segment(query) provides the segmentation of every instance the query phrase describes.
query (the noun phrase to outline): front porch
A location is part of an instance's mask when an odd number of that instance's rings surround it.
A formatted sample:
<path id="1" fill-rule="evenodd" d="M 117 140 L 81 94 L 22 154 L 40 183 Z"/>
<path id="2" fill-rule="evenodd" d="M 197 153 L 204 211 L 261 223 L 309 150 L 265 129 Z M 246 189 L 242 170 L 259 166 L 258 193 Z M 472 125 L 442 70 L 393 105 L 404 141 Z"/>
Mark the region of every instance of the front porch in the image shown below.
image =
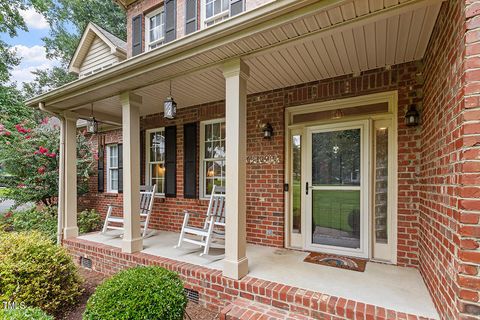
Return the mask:
<path id="1" fill-rule="evenodd" d="M 349 314 L 375 315 L 379 318 L 402 319 L 409 315 L 427 318 L 439 318 L 420 273 L 416 269 L 369 262 L 364 273 L 317 265 L 304 262 L 305 252 L 247 244 L 247 254 L 249 262 L 249 275 L 241 280 L 228 279 L 222 275 L 222 251 L 214 252 L 210 256 L 199 257 L 200 249 L 196 246 L 187 244 L 181 249 L 173 248 L 178 240 L 178 233 L 159 231 L 155 235 L 144 240 L 144 249 L 139 253 L 131 254 L 121 253 L 122 239 L 113 232 L 105 235 L 96 232 L 65 241 L 64 245 L 76 258 L 79 264 L 83 258 L 91 259 L 93 270 L 109 275 L 127 267 L 156 264 L 179 272 L 188 288 L 198 292 L 199 302 L 213 310 L 219 311 L 238 297 L 252 300 L 279 308 L 318 318 L 333 316 L 352 318 Z"/>

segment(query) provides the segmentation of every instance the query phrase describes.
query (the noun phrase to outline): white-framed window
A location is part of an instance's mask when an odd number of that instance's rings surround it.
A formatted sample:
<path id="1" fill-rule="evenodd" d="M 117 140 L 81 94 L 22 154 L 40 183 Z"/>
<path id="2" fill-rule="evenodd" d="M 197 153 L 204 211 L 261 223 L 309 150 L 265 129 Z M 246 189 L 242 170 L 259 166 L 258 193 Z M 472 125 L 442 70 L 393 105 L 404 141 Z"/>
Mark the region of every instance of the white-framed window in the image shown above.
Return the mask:
<path id="1" fill-rule="evenodd" d="M 165 14 L 163 6 L 159 8 L 146 15 L 145 24 L 146 46 L 147 50 L 153 49 L 163 44 L 164 39 L 165 35 Z"/>
<path id="2" fill-rule="evenodd" d="M 226 169 L 225 156 L 226 152 L 225 143 L 225 119 L 216 119 L 213 120 L 201 122 L 200 130 L 200 194 L 201 198 L 208 198 L 212 190 L 214 185 L 225 186 L 225 175 Z"/>
<path id="3" fill-rule="evenodd" d="M 164 128 L 157 128 L 155 129 L 151 129 L 146 131 L 146 171 L 146 184 L 152 185 L 157 184 L 157 194 L 161 196 L 165 193 L 164 189 L 165 175 L 165 132 Z"/>
<path id="4" fill-rule="evenodd" d="M 206 27 L 213 25 L 226 19 L 230 16 L 230 12 L 229 5 L 230 0 L 202 0 L 201 5 L 202 3 L 202 17 L 203 25 Z"/>
<path id="5" fill-rule="evenodd" d="M 119 188 L 119 149 L 117 144 L 107 145 L 107 192 L 113 193 L 117 193 Z"/>

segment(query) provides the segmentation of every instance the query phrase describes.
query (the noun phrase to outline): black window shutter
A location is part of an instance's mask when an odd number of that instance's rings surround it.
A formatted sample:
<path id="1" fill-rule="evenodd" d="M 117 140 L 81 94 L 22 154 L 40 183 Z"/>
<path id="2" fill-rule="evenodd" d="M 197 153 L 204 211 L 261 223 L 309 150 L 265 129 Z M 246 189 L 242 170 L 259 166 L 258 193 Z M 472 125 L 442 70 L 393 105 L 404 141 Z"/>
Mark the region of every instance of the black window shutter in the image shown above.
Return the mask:
<path id="1" fill-rule="evenodd" d="M 230 0 L 230 16 L 234 16 L 244 11 L 245 9 L 245 5 L 244 0 Z"/>
<path id="2" fill-rule="evenodd" d="M 142 53 L 142 15 L 138 15 L 132 18 L 132 56 L 138 55 L 138 54 Z"/>
<path id="3" fill-rule="evenodd" d="M 99 140 L 98 147 L 98 156 L 97 167 L 98 187 L 98 192 L 104 192 L 104 146 L 101 140 Z"/>
<path id="4" fill-rule="evenodd" d="M 186 21 L 185 34 L 189 34 L 197 30 L 197 0 L 186 0 Z"/>
<path id="5" fill-rule="evenodd" d="M 118 144 L 118 191 L 119 193 L 123 193 L 123 146 L 122 144 Z"/>
<path id="6" fill-rule="evenodd" d="M 197 197 L 197 161 L 196 163 L 197 155 L 197 123 L 190 123 L 184 125 L 184 198 L 193 199 Z"/>
<path id="7" fill-rule="evenodd" d="M 176 39 L 176 0 L 165 0 L 165 42 L 169 42 Z"/>
<path id="8" fill-rule="evenodd" d="M 176 197 L 176 126 L 170 126 L 165 128 L 165 197 Z"/>

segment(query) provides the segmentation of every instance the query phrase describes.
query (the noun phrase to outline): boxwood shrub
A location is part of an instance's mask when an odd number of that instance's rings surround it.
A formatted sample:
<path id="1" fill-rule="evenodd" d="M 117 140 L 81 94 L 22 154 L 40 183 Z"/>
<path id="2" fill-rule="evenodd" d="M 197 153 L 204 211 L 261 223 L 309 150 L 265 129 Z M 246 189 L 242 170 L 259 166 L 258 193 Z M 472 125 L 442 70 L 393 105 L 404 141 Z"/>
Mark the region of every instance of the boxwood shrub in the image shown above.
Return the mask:
<path id="1" fill-rule="evenodd" d="M 19 308 L 17 309 L 0 309 L 0 319 L 5 320 L 54 320 L 54 318 L 48 315 L 40 309 L 36 308 Z"/>
<path id="2" fill-rule="evenodd" d="M 37 307 L 50 314 L 55 314 L 62 308 L 72 305 L 82 293 L 81 282 L 77 269 L 68 253 L 62 248 L 56 245 L 44 235 L 38 231 L 30 231 L 28 232 L 14 232 L 0 233 L 0 301 L 22 303 L 28 306 Z"/>
<path id="3" fill-rule="evenodd" d="M 85 312 L 83 316 L 83 320 L 95 320 L 99 319 L 108 320 L 127 319 L 131 320 L 142 319 L 146 319 L 153 320 L 157 319 L 168 320 L 179 320 L 183 319 L 187 301 L 184 291 L 183 285 L 177 274 L 163 268 L 153 267 L 137 267 L 120 272 L 97 287 L 95 292 L 88 301 Z"/>

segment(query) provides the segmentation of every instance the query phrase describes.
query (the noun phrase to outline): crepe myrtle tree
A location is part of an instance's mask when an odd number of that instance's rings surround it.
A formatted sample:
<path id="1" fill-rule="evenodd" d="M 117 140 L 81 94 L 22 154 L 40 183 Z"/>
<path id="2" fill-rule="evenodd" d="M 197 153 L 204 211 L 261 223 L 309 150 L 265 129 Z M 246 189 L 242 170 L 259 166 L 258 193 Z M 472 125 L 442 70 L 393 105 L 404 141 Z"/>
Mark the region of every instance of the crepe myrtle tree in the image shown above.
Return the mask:
<path id="1" fill-rule="evenodd" d="M 27 203 L 42 203 L 48 207 L 56 204 L 58 192 L 59 162 L 59 139 L 60 133 L 59 126 L 49 118 L 44 118 L 39 124 L 29 120 L 16 124 L 0 124 L 0 163 L 6 173 L 2 179 L 2 184 L 8 188 L 6 193 L 2 194 L 3 198 L 14 200 L 16 206 Z M 80 131 L 77 135 L 77 172 L 78 194 L 88 193 L 88 182 L 94 162 L 98 156 L 93 153 L 90 138 Z"/>

